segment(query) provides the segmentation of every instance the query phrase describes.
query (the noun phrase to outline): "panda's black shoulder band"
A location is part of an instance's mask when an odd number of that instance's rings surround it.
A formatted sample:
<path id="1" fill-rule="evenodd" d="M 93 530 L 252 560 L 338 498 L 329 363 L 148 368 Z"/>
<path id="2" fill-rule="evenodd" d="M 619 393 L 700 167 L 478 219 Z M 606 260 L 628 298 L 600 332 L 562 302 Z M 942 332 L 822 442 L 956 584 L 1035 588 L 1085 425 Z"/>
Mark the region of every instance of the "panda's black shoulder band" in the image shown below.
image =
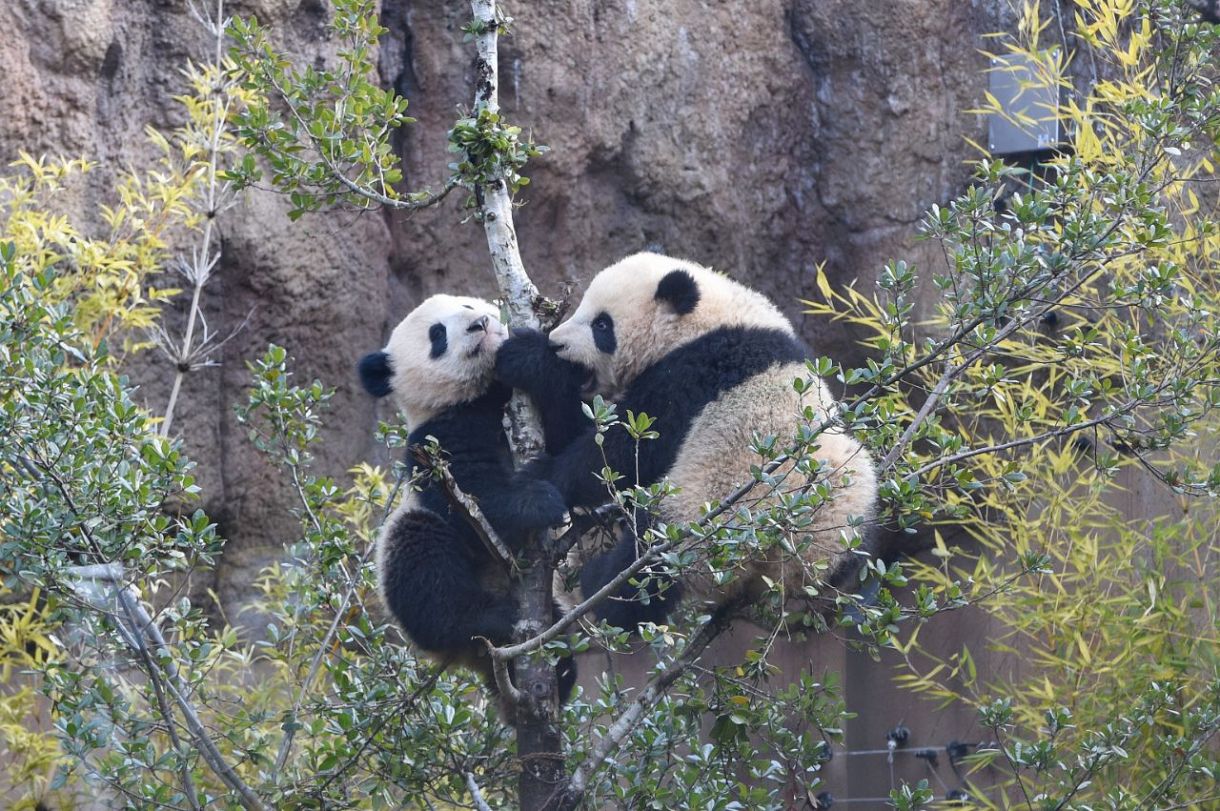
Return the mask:
<path id="1" fill-rule="evenodd" d="M 380 351 L 367 354 L 359 361 L 358 370 L 362 384 L 367 392 L 376 397 L 384 397 L 391 393 L 392 389 L 390 382 L 392 372 L 389 362 L 389 357 L 387 353 Z"/>
<path id="2" fill-rule="evenodd" d="M 661 279 L 654 296 L 655 300 L 668 303 L 677 314 L 682 315 L 688 314 L 694 310 L 700 298 L 700 292 L 694 277 L 687 271 L 679 268 L 669 272 Z"/>

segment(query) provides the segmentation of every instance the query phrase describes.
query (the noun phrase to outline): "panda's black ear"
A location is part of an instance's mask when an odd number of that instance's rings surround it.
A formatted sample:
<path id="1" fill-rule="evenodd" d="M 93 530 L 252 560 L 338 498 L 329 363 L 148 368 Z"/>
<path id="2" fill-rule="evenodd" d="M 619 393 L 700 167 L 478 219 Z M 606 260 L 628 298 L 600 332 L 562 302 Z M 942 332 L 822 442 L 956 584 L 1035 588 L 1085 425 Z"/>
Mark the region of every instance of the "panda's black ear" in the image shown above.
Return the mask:
<path id="1" fill-rule="evenodd" d="M 693 276 L 684 269 L 675 269 L 664 276 L 658 285 L 654 298 L 658 301 L 665 302 L 679 315 L 686 315 L 694 310 L 700 298 L 699 288 Z"/>
<path id="2" fill-rule="evenodd" d="M 392 374 L 388 354 L 382 351 L 366 354 L 358 363 L 358 371 L 363 385 L 367 392 L 376 397 L 383 397 L 389 395 L 393 389 L 390 382 Z"/>

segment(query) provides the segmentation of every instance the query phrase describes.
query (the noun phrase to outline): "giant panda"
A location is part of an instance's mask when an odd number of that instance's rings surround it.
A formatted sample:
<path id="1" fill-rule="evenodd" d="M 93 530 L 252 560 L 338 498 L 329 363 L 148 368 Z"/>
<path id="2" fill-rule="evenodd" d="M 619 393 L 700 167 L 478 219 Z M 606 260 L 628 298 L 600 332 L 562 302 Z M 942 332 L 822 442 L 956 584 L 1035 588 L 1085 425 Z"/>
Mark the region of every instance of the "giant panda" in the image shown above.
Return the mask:
<path id="1" fill-rule="evenodd" d="M 510 337 L 497 354 L 497 377 L 529 393 L 540 407 L 571 415 L 573 398 L 597 393 L 617 404 L 619 415 L 644 412 L 655 419 L 656 439 L 637 444 L 621 428 L 606 432 L 598 445 L 590 420 L 566 438 L 567 446 L 536 470 L 559 488 L 570 507 L 591 507 L 607 501 L 607 487 L 596 475 L 607 465 L 625 477 L 618 486 L 649 485 L 668 477 L 678 490 L 660 504 L 659 519 L 666 523 L 696 521 L 710 501 L 718 501 L 752 479 L 751 468 L 761 461 L 751 447 L 753 437 L 776 436 L 782 444 L 795 437 L 805 406 L 812 406 L 815 426 L 830 413 L 835 400 L 819 378 L 801 392 L 793 385 L 796 378 L 807 378 L 810 354 L 788 320 L 766 296 L 693 262 L 642 252 L 619 261 L 594 276 L 574 313 L 547 336 L 529 332 Z M 719 584 L 707 565 L 687 570 L 677 588 L 652 589 L 647 598 L 630 585 L 602 605 L 598 616 L 628 630 L 640 621 L 663 621 L 681 597 L 722 606 L 761 594 L 765 577 L 782 586 L 786 595 L 800 595 L 807 585 L 842 583 L 858 566 L 859 556 L 845 550 L 840 538 L 849 518 L 870 519 L 878 491 L 875 464 L 852 436 L 831 428 L 820 436 L 816 456 L 824 465 L 818 477 L 831 480 L 831 497 L 814 515 L 803 561 L 786 560 L 778 548 L 756 552 L 727 584 Z M 586 595 L 602 587 L 637 558 L 636 540 L 629 532 L 609 552 L 584 563 L 580 589 Z M 584 368 L 587 379 L 582 392 L 573 377 L 572 363 Z"/>
<path id="2" fill-rule="evenodd" d="M 561 495 L 551 483 L 516 473 L 501 419 L 512 390 L 493 379 L 495 352 L 508 335 L 493 304 L 474 298 L 435 294 L 420 304 L 397 325 L 384 349 L 364 356 L 357 366 L 365 390 L 377 397 L 391 396 L 405 414 L 409 430 L 407 464 L 415 467 L 411 449 L 434 437 L 447 457 L 451 473 L 461 490 L 475 499 L 487 520 L 510 550 L 518 550 L 527 534 L 562 523 L 566 508 Z M 377 540 L 375 560 L 381 600 L 417 647 L 442 662 L 467 666 L 480 672 L 494 692 L 494 674 L 482 637 L 499 646 L 511 643 L 518 614 L 503 563 L 493 559 L 464 514 L 452 508 L 440 485 L 425 477 L 391 514 Z M 560 697 L 569 696 L 575 679 L 575 667 L 570 658 L 559 661 Z"/>

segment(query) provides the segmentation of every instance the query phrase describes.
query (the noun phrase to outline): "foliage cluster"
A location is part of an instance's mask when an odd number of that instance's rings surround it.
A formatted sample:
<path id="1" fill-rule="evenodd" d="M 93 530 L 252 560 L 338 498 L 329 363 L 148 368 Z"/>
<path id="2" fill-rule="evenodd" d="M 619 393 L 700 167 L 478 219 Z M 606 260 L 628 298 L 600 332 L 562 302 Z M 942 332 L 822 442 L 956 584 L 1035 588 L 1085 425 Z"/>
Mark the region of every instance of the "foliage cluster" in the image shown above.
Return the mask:
<path id="1" fill-rule="evenodd" d="M 1213 585 L 1217 572 L 1217 447 L 1220 365 L 1217 198 L 1214 189 L 1220 110 L 1215 61 L 1218 33 L 1185 4 L 1079 0 L 1067 35 L 1055 10 L 1028 3 L 1017 35 L 996 39 L 1003 55 L 1021 54 L 1031 86 L 1062 88 L 1062 109 L 1027 111 L 1026 119 L 1058 114 L 1071 141 L 1058 155 L 1026 167 L 983 159 L 975 186 L 948 206 L 932 206 L 923 232 L 945 248 L 946 267 L 923 288 L 914 269 L 899 261 L 884 269 L 876 296 L 825 287 L 810 311 L 856 324 L 875 353 L 869 369 L 845 374 L 847 382 L 872 383 L 907 368 L 906 386 L 864 403 L 877 429 L 869 435 L 893 465 L 885 488 L 899 526 L 936 525 L 932 558 L 908 566 L 918 616 L 977 598 L 991 629 L 990 650 L 936 656 L 921 637 L 924 625 L 895 622 L 878 635 L 903 654 L 899 683 L 942 702 L 977 706 L 999 745 L 976 758 L 1007 773 L 998 786 L 977 785 L 973 793 L 981 805 L 1058 808 L 1067 802 L 1112 808 L 1185 807 L 1215 799 L 1217 688 L 1220 684 L 1220 614 Z M 916 320 L 918 298 L 935 290 L 935 304 L 923 320 Z M 981 113 L 1013 116 L 990 97 Z M 904 614 L 893 604 L 875 619 L 897 620 Z M 1167 515 L 1131 515 L 1158 502 Z M 1084 91 L 1071 79 L 1088 70 Z"/>
<path id="2" fill-rule="evenodd" d="M 170 230 L 191 224 L 189 198 L 196 191 L 199 175 L 184 154 L 151 129 L 148 134 L 163 154 L 161 172 L 153 171 L 146 177 L 130 173 L 116 186 L 117 203 L 100 207 L 107 234 L 92 238 L 69 219 L 64 201 L 74 189 L 79 191 L 81 177 L 95 167 L 86 160 L 52 160 L 23 155 L 0 180 L 0 198 L 5 201 L 0 213 L 0 231 L 12 245 L 26 272 L 33 274 L 53 265 L 63 268 L 48 293 L 54 300 L 71 301 L 77 323 L 98 343 L 117 330 L 149 329 L 157 320 L 160 306 L 179 291 L 155 284 L 168 254 Z"/>
<path id="3" fill-rule="evenodd" d="M 1193 506 L 1220 487 L 1214 440 L 1220 382 L 1214 170 L 1220 111 L 1214 61 L 1218 32 L 1177 1 L 1077 0 L 1071 34 L 1036 3 L 1027 4 L 1019 36 L 999 43 L 1036 64 L 1037 81 L 1073 86 L 1064 110 L 1072 148 L 1028 169 L 983 159 L 972 188 L 929 214 L 924 232 L 945 248 L 946 267 L 927 273 L 898 261 L 883 270 L 874 291 L 833 290 L 822 276 L 811 312 L 849 321 L 870 337 L 871 360 L 855 369 L 819 357 L 793 386 L 803 392 L 814 376 L 837 380 L 844 396 L 839 414 L 795 414 L 793 436 L 757 438 L 755 481 L 720 500 L 692 526 L 658 526 L 639 539 L 643 557 L 623 579 L 702 569 L 726 583 L 757 548 L 799 552 L 803 525 L 835 495 L 817 455 L 818 436 L 830 429 L 855 431 L 874 449 L 883 475 L 888 519 L 899 531 L 933 535 L 931 563 L 869 561 L 878 597 L 810 588 L 822 611 L 798 612 L 778 593 L 755 608 L 766 629 L 737 666 L 705 667 L 699 656 L 725 625 L 696 608 L 634 638 L 574 616 L 495 656 L 630 649 L 654 663 L 644 685 L 629 684 L 613 665 L 562 710 L 564 778 L 557 804 L 625 807 L 780 808 L 817 796 L 823 764 L 849 716 L 834 675 L 781 674 L 769 657 L 781 632 L 836 626 L 859 643 L 900 653 L 900 681 L 920 694 L 975 705 L 997 744 L 973 756 L 1005 773 L 998 783 L 981 770 L 970 789 L 976 807 L 1089 808 L 1203 807 L 1215 796 L 1215 735 L 1220 728 L 1214 511 Z M 295 521 L 284 522 L 285 557 L 259 580 L 266 634 L 249 641 L 186 597 L 187 575 L 208 571 L 221 547 L 213 524 L 189 507 L 196 493 L 189 462 L 112 367 L 108 345 L 154 322 L 171 229 L 196 227 L 200 193 L 216 216 L 218 180 L 248 186 L 269 172 L 298 215 L 340 202 L 422 208 L 456 185 L 520 184 L 519 171 L 530 149 L 500 117 L 465 119 L 455 126 L 454 147 L 468 159 L 439 194 L 404 192 L 389 134 L 407 122 L 405 100 L 373 82 L 373 51 L 381 30 L 369 0 L 335 2 L 336 67 L 295 68 L 252 22 L 234 24 L 237 58 L 198 72 L 232 87 L 232 105 L 197 83 L 203 138 L 162 139 L 189 168 L 136 188 L 106 220 L 118 237 L 91 241 L 46 207 L 75 165 L 29 161 L 8 183 L 0 260 L 0 565 L 4 588 L 21 597 L 5 608 L 0 664 L 36 671 L 63 751 L 19 738 L 10 716 L 29 693 L 3 691 L 0 741 L 25 753 L 20 780 L 35 797 L 79 782 L 129 805 L 167 807 L 514 807 L 520 764 L 509 726 L 471 677 L 416 658 L 374 604 L 370 545 L 382 519 L 409 483 L 400 472 L 358 466 L 349 486 L 315 472 L 313 456 L 330 392 L 321 382 L 296 383 L 283 347 L 250 362 L 251 390 L 238 418 L 295 496 Z M 970 606 L 995 623 L 997 648 L 1027 661 L 1014 675 L 978 668 L 978 651 L 937 659 L 924 643 L 937 614 Z M 1117 506 L 1123 488 L 1154 484 L 1192 506 L 1184 515 L 1134 523 Z M 598 400 L 588 410 L 598 427 L 646 444 L 666 427 Z M 607 499 L 627 510 L 653 510 L 673 493 L 670 484 L 621 490 L 606 469 Z M 237 162 L 216 158 L 230 122 L 253 154 Z M 935 800 L 926 784 L 894 791 L 894 807 L 915 810 Z M 1067 81 L 1073 65 L 1094 70 L 1083 92 Z M 383 425 L 382 440 L 400 448 L 402 429 Z M 845 548 L 859 549 L 858 527 L 846 528 Z M 1058 51 L 1045 48 L 1051 30 L 1062 31 Z"/>

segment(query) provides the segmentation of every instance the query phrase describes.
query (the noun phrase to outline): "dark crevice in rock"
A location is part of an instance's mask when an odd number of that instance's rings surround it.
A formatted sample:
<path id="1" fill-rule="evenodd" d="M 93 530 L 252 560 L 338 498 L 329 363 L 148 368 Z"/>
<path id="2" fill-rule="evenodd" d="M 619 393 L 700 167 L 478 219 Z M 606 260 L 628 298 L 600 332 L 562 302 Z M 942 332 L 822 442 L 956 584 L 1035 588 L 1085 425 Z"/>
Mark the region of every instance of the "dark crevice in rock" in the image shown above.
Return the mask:
<path id="1" fill-rule="evenodd" d="M 391 89 L 412 104 L 423 94 L 423 85 L 415 69 L 415 44 L 414 33 L 410 24 L 411 4 L 408 0 L 387 0 L 383 3 L 380 22 L 387 32 L 382 39 L 378 59 L 378 70 L 380 85 L 386 89 Z M 404 189 L 411 189 L 414 182 L 408 158 L 412 126 L 396 128 L 390 135 L 391 148 L 402 160 L 403 182 L 399 185 Z M 383 214 L 387 227 L 392 229 L 394 211 L 383 208 Z"/>
<path id="2" fill-rule="evenodd" d="M 122 47 L 116 40 L 108 46 L 99 70 L 99 75 L 104 79 L 109 80 L 114 78 L 117 73 L 121 63 L 122 55 Z"/>
<path id="3" fill-rule="evenodd" d="M 499 90 L 501 106 L 508 109 L 516 110 L 521 107 L 521 82 L 524 60 L 520 51 L 510 44 L 511 40 L 502 41 L 499 50 L 499 73 L 500 85 Z"/>
<path id="4" fill-rule="evenodd" d="M 388 30 L 381 41 L 382 46 L 379 55 L 379 71 L 382 87 L 393 88 L 399 95 L 409 99 L 424 89 L 414 67 L 414 53 L 415 49 L 414 34 L 410 23 L 411 5 L 407 0 L 387 0 L 383 4 L 380 23 Z"/>
<path id="5" fill-rule="evenodd" d="M 298 13 L 291 18 L 291 24 L 297 37 L 304 42 L 321 42 L 330 39 L 330 31 L 327 25 L 329 15 L 327 5 L 323 0 L 303 0 L 297 8 Z"/>
<path id="6" fill-rule="evenodd" d="M 819 73 L 821 60 L 817 57 L 814 41 L 803 24 L 803 19 L 798 7 L 794 5 L 785 10 L 785 21 L 787 25 L 789 38 L 800 54 L 803 61 L 815 75 Z"/>

